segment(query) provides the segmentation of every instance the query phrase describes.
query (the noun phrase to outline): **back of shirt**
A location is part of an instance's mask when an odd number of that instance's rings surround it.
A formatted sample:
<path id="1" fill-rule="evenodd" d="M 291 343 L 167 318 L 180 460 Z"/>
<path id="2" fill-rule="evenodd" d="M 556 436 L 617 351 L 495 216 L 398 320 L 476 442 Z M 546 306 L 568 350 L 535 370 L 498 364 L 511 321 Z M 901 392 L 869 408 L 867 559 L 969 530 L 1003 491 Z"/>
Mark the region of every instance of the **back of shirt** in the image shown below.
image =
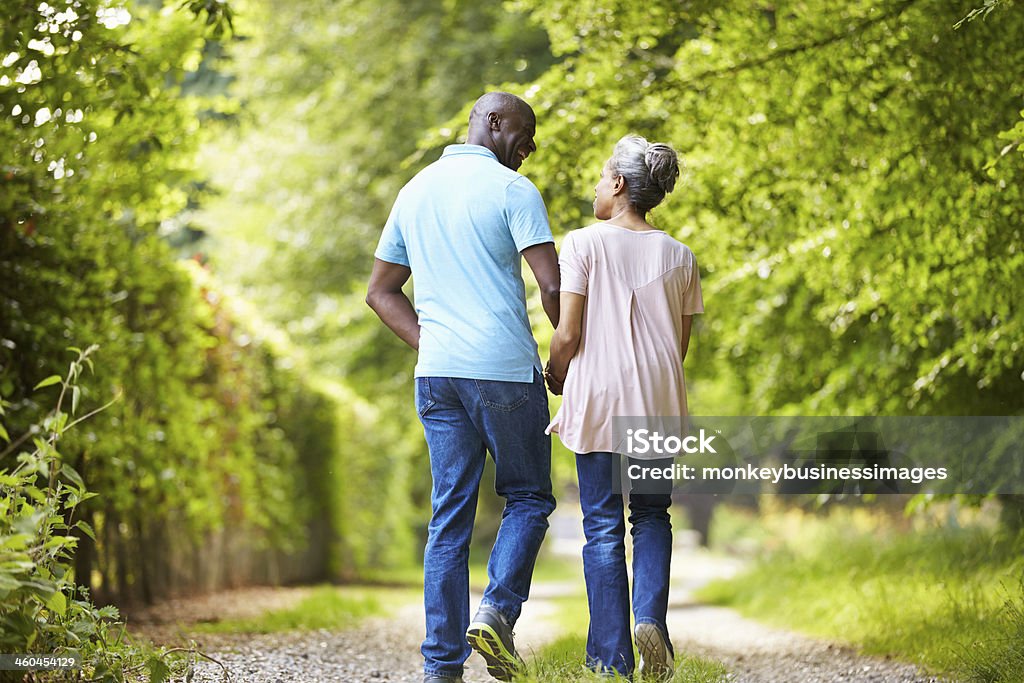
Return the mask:
<path id="1" fill-rule="evenodd" d="M 450 145 L 440 159 L 421 171 L 400 191 L 374 255 L 382 260 L 410 267 L 412 271 L 415 305 L 421 329 L 419 356 L 414 375 L 531 382 L 541 364 L 527 315 L 520 251 L 553 240 L 541 195 L 528 179 L 500 164 L 490 150 L 476 145 Z"/>
<path id="2" fill-rule="evenodd" d="M 604 452 L 624 452 L 614 428 L 614 417 L 684 416 L 688 414 L 681 348 L 683 317 L 704 312 L 697 262 L 690 249 L 661 230 L 636 231 L 606 223 L 600 223 L 566 234 L 560 257 L 561 291 L 586 296 L 580 342 L 563 385 L 563 403 L 548 429 L 558 432 L 563 444 L 577 453 Z"/>

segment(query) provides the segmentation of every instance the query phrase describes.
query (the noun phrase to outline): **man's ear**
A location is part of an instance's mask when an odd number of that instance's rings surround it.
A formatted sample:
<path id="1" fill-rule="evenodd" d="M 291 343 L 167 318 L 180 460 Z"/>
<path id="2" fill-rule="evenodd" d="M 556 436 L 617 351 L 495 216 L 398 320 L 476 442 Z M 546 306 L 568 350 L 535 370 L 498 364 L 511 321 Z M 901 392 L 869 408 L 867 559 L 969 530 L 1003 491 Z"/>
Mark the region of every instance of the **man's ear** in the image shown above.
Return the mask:
<path id="1" fill-rule="evenodd" d="M 488 125 L 491 130 L 500 130 L 501 119 L 501 115 L 497 112 L 489 112 L 487 116 Z"/>

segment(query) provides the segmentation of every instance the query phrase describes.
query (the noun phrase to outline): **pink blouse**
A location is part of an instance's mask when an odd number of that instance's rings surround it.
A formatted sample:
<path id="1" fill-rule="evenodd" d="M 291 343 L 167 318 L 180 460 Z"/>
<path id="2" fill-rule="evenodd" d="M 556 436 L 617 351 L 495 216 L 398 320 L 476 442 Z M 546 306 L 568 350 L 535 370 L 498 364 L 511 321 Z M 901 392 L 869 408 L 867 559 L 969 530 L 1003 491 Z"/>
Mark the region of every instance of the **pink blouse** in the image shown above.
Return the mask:
<path id="1" fill-rule="evenodd" d="M 563 444 L 575 453 L 604 452 L 625 452 L 624 444 L 616 443 L 612 430 L 612 417 L 667 416 L 687 416 L 687 407 L 681 344 L 683 316 L 704 312 L 697 262 L 690 248 L 660 230 L 636 231 L 600 222 L 568 233 L 562 244 L 560 259 L 561 291 L 585 295 L 580 346 L 571 361 L 563 388 L 563 403 L 546 431 L 558 433 Z"/>

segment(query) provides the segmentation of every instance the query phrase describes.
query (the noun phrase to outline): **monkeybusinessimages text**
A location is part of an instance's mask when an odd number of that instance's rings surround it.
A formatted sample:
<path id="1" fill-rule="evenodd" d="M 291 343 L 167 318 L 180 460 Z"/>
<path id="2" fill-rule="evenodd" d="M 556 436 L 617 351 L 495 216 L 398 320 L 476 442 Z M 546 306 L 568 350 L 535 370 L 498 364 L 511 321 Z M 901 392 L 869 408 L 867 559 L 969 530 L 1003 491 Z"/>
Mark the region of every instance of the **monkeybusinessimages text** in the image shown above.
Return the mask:
<path id="1" fill-rule="evenodd" d="M 769 482 L 775 484 L 785 481 L 822 481 L 837 480 L 874 482 L 901 481 L 917 484 L 929 481 L 944 480 L 948 477 L 947 467 L 896 467 L 879 464 L 841 465 L 818 463 L 799 465 L 758 466 L 752 463 L 726 466 L 699 466 L 681 463 L 659 466 L 633 463 L 625 470 L 630 480 L 745 480 Z M 626 433 L 627 455 L 645 457 L 717 454 L 714 444 L 715 436 L 701 429 L 699 433 L 682 437 L 673 434 L 665 435 L 649 429 L 628 429 Z"/>

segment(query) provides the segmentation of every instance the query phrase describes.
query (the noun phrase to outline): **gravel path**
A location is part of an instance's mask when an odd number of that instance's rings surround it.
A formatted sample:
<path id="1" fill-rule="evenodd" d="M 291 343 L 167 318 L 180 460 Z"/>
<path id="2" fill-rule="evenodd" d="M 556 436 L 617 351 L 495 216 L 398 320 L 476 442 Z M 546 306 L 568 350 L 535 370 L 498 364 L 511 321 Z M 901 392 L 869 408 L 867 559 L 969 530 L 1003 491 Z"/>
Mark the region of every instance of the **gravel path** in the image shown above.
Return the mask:
<path id="1" fill-rule="evenodd" d="M 321 683 L 334 682 L 357 683 L 422 683 L 422 660 L 418 650 L 425 629 L 422 604 L 414 603 L 403 607 L 391 617 L 370 619 L 357 628 L 338 632 L 325 631 L 280 633 L 267 635 L 233 636 L 225 635 L 205 636 L 198 642 L 200 649 L 212 655 L 228 669 L 236 683 Z M 558 611 L 549 598 L 564 593 L 565 586 L 548 584 L 537 586 L 516 629 L 517 646 L 526 658 L 560 633 L 553 622 Z M 466 665 L 465 683 L 491 683 L 482 659 L 474 654 Z M 225 680 L 221 668 L 211 662 L 198 662 L 194 683 L 219 682 Z M 481 596 L 473 595 L 474 605 Z"/>
<path id="2" fill-rule="evenodd" d="M 668 624 L 677 651 L 723 661 L 730 671 L 730 683 L 938 683 L 939 679 L 919 675 L 914 665 L 859 655 L 854 650 L 780 629 L 771 628 L 742 617 L 733 610 L 695 603 L 691 592 L 713 578 L 731 575 L 740 569 L 741 562 L 705 553 L 689 544 L 686 534 L 679 534 L 673 560 L 673 585 Z M 321 683 L 342 681 L 346 683 L 419 683 L 422 679 L 419 646 L 424 629 L 422 607 L 418 602 L 406 605 L 391 617 L 368 620 L 357 628 L 343 631 L 290 632 L 267 635 L 211 635 L 198 638 L 199 647 L 225 664 L 237 683 Z M 527 657 L 561 634 L 557 622 L 558 607 L 552 598 L 582 592 L 582 580 L 568 584 L 537 584 L 516 629 L 518 649 Z M 219 617 L 235 616 L 229 605 L 243 603 L 242 610 L 251 610 L 265 603 L 276 608 L 303 597 L 302 589 L 280 589 L 266 593 L 258 591 L 204 601 Z M 552 524 L 551 550 L 577 558 L 583 541 L 570 531 L 578 527 L 564 519 Z M 197 666 L 194 683 L 211 683 L 225 680 L 218 665 L 201 661 Z M 467 663 L 466 683 L 491 682 L 481 659 L 474 654 Z M 195 622 L 204 620 L 203 612 L 187 601 L 175 608 Z M 148 633 L 152 637 L 171 633 L 165 624 Z M 168 614 L 163 607 L 155 613 Z"/>

